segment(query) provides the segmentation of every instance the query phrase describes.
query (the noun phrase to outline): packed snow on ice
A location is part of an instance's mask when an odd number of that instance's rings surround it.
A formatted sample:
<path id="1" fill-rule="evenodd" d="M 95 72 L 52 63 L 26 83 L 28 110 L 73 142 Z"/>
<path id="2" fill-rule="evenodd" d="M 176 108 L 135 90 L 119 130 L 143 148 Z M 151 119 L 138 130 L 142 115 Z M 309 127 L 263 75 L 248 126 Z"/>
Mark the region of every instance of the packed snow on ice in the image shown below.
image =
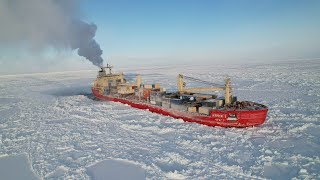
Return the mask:
<path id="1" fill-rule="evenodd" d="M 0 76 L 0 165 L 0 174 L 9 179 L 23 177 L 30 179 L 109 179 L 188 179 L 320 179 L 320 63 L 315 61 L 308 62 L 291 62 L 272 64 L 216 65 L 187 65 L 138 68 L 123 68 L 118 70 L 127 73 L 127 80 L 134 80 L 135 74 L 141 74 L 144 82 L 159 82 L 169 90 L 176 91 L 176 76 L 180 73 L 213 82 L 222 82 L 226 75 L 231 77 L 234 94 L 241 100 L 249 100 L 264 104 L 270 108 L 265 124 L 258 127 L 239 129 L 232 128 L 210 127 L 194 123 L 186 123 L 181 120 L 133 108 L 119 103 L 98 101 L 92 96 L 90 87 L 98 72 L 87 71 L 14 75 Z"/>

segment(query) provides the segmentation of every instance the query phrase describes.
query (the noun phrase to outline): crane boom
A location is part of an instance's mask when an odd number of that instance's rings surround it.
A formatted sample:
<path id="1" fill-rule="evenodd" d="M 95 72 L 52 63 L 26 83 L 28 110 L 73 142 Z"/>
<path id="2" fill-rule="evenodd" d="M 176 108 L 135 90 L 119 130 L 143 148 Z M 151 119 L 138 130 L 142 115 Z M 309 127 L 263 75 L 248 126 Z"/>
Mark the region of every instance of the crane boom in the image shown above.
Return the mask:
<path id="1" fill-rule="evenodd" d="M 177 78 L 178 91 L 181 93 L 191 93 L 201 91 L 225 91 L 225 102 L 226 104 L 230 104 L 231 102 L 232 94 L 231 89 L 231 85 L 230 78 L 226 78 L 224 87 L 220 87 L 202 88 L 185 88 L 186 84 L 184 81 L 184 77 L 185 77 L 190 80 L 201 82 L 206 84 L 217 85 L 219 84 L 210 83 L 199 79 L 198 79 L 182 75 L 183 74 L 179 74 Z"/>
<path id="2" fill-rule="evenodd" d="M 183 92 L 190 93 L 202 91 L 222 91 L 226 90 L 224 88 L 216 87 L 217 88 L 213 87 L 211 88 L 188 88 L 183 90 Z"/>

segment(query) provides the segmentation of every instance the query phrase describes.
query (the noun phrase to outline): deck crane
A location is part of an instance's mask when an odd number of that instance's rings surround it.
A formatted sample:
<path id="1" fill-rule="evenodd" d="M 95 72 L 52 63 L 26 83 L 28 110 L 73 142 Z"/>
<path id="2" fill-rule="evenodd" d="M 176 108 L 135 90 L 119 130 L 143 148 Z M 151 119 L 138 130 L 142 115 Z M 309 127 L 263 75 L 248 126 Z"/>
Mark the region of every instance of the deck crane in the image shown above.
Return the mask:
<path id="1" fill-rule="evenodd" d="M 225 80 L 225 84 L 224 86 L 222 85 L 213 83 L 187 76 L 180 74 L 177 77 L 177 81 L 178 91 L 181 93 L 193 93 L 201 91 L 225 91 L 225 104 L 228 105 L 232 102 L 232 94 L 231 81 L 229 77 L 228 76 Z M 204 88 L 185 88 L 186 84 L 184 81 L 184 79 L 188 79 L 189 80 L 198 82 L 212 86 L 214 87 Z"/>

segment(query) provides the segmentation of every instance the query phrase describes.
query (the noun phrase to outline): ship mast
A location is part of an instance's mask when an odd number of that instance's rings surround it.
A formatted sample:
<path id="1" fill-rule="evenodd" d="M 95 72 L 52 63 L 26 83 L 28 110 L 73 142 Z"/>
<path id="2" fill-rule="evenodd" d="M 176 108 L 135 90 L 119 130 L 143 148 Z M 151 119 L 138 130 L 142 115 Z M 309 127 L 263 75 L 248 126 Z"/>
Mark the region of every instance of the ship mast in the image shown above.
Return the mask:
<path id="1" fill-rule="evenodd" d="M 225 81 L 225 104 L 228 105 L 232 102 L 232 101 L 231 97 L 232 99 L 231 85 L 231 81 L 229 77 L 227 77 Z"/>
<path id="2" fill-rule="evenodd" d="M 107 65 L 105 68 L 109 69 L 109 74 L 112 74 L 112 69 L 114 67 L 108 64 Z"/>

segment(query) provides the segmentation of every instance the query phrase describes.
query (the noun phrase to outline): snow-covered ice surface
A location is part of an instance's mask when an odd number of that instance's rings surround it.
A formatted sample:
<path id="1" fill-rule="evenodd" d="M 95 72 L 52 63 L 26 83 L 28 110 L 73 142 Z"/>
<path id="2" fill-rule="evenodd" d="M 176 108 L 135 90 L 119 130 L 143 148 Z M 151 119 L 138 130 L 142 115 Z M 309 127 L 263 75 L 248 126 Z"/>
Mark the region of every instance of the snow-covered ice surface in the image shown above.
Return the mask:
<path id="1" fill-rule="evenodd" d="M 31 167 L 30 162 L 26 154 L 21 154 L 19 155 L 14 156 L 2 155 L 0 158 L 0 178 L 4 180 L 14 180 L 18 179 L 29 180 L 38 180 L 39 178 L 34 173 Z"/>
<path id="2" fill-rule="evenodd" d="M 121 160 L 105 160 L 103 161 L 95 164 L 87 168 L 88 173 L 93 179 L 98 180 L 112 179 L 117 180 L 138 180 L 145 179 L 145 173 L 143 169 L 139 166 L 135 165 L 134 163 Z"/>
<path id="3" fill-rule="evenodd" d="M 24 153 L 31 165 L 30 169 L 39 177 L 45 179 L 85 179 L 94 178 L 94 171 L 100 176 L 99 169 L 107 168 L 126 169 L 136 175 L 141 174 L 148 179 L 288 179 L 320 179 L 320 63 L 316 61 L 271 64 L 221 65 L 162 67 L 123 69 L 128 75 L 128 79 L 133 79 L 136 73 L 142 74 L 143 80 L 150 83 L 159 82 L 170 90 L 174 90 L 176 85 L 176 75 L 180 73 L 214 82 L 222 82 L 226 75 L 231 76 L 235 94 L 242 100 L 250 100 L 265 104 L 270 108 L 266 123 L 258 127 L 243 129 L 212 127 L 187 122 L 129 107 L 120 103 L 97 101 L 93 99 L 90 89 L 91 84 L 98 72 L 86 71 L 6 76 L 0 76 L 0 154 L 23 158 Z M 12 173 L 19 173 L 13 168 Z"/>

